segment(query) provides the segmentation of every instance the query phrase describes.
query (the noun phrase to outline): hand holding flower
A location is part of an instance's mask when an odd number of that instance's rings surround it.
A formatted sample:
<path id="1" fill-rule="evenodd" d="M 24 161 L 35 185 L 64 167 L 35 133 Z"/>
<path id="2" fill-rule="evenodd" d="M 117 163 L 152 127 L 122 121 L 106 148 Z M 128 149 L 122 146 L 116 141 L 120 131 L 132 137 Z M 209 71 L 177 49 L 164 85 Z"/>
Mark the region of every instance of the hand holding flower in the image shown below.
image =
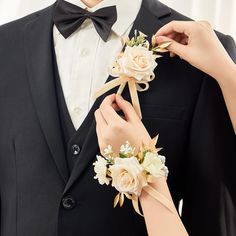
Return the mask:
<path id="1" fill-rule="evenodd" d="M 209 23 L 205 21 L 173 21 L 162 27 L 156 34 L 157 43 L 171 42 L 167 48 L 172 54 L 176 54 L 194 66 L 213 77 L 218 83 L 222 91 L 230 117 L 236 134 L 236 95 L 236 68 L 235 61 L 233 61 L 219 40 L 216 34 Z M 233 46 L 233 39 L 228 36 L 228 41 L 229 39 Z"/>
<path id="2" fill-rule="evenodd" d="M 168 47 L 169 51 L 179 56 L 183 59 L 187 61 L 191 64 L 196 67 L 215 78 L 219 82 L 225 76 L 226 72 L 230 71 L 236 66 L 232 60 L 217 37 L 217 36 L 210 24 L 206 21 L 172 21 L 161 28 L 157 31 L 156 36 L 157 43 L 162 43 L 166 41 L 171 43 Z M 227 68 L 226 70 L 222 70 L 223 66 Z"/>
<path id="3" fill-rule="evenodd" d="M 151 138 L 143 124 L 130 103 L 124 100 L 121 96 L 113 94 L 105 98 L 100 107 L 95 113 L 96 124 L 97 122 L 96 128 L 100 150 L 103 155 L 104 153 L 104 149 L 109 145 L 111 145 L 116 153 L 119 151 L 120 146 L 128 140 L 133 147 L 138 151 L 139 147 L 143 144 L 150 144 Z M 117 109 L 121 110 L 124 114 L 123 118 L 118 115 L 116 111 Z"/>

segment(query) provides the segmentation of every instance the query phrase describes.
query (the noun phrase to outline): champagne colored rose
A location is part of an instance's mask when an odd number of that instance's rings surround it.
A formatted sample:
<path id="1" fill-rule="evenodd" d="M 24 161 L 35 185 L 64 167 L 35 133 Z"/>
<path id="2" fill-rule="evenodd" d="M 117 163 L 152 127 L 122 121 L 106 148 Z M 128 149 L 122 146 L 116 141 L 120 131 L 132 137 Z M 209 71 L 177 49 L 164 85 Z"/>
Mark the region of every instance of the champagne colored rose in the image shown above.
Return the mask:
<path id="1" fill-rule="evenodd" d="M 116 188 L 119 192 L 126 193 L 134 194 L 138 196 L 140 196 L 143 187 L 147 185 L 147 183 L 146 176 L 144 175 L 142 166 L 139 163 L 136 157 L 131 157 L 129 158 L 115 158 L 115 163 L 109 169 L 111 173 L 112 181 L 112 186 Z"/>
<path id="2" fill-rule="evenodd" d="M 156 58 L 152 51 L 151 51 L 147 48 L 140 45 L 138 46 L 132 46 L 134 47 L 127 46 L 123 54 L 117 59 L 116 66 L 112 69 L 113 75 L 114 76 L 122 76 L 132 77 L 138 80 L 138 81 L 142 81 L 149 82 L 155 78 L 154 69 L 156 68 L 157 64 L 155 60 Z"/>

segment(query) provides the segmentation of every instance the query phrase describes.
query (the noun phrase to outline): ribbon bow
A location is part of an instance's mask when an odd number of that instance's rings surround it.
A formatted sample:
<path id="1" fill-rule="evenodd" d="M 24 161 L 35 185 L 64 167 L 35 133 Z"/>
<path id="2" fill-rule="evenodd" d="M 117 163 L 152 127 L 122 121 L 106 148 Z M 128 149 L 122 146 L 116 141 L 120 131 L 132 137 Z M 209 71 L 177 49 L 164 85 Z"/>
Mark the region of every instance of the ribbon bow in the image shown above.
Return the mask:
<path id="1" fill-rule="evenodd" d="M 139 81 L 132 77 L 122 76 L 120 77 L 115 79 L 105 84 L 102 88 L 95 92 L 94 97 L 96 98 L 102 95 L 108 91 L 118 86 L 119 86 L 119 88 L 117 92 L 117 94 L 121 95 L 127 83 L 128 83 L 129 91 L 130 91 L 131 99 L 134 109 L 140 118 L 142 118 L 142 117 L 139 100 L 137 91 L 142 92 L 148 90 L 149 86 L 148 82 L 143 81 Z M 141 84 L 145 86 L 144 88 L 143 88 L 139 85 Z"/>

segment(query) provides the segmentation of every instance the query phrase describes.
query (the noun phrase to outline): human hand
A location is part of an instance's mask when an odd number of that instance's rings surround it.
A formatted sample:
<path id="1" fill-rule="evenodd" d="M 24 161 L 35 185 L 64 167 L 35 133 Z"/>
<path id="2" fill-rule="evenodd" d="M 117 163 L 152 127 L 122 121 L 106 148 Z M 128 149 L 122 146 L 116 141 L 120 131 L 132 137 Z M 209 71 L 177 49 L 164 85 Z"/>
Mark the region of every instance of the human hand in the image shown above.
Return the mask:
<path id="1" fill-rule="evenodd" d="M 137 153 L 142 144 L 148 145 L 151 140 L 150 136 L 147 131 L 131 104 L 118 95 L 113 94 L 106 97 L 101 104 L 99 109 L 95 110 L 96 128 L 97 136 L 101 154 L 104 154 L 104 150 L 108 145 L 112 145 L 114 153 L 118 153 L 121 145 L 128 141 L 135 149 Z M 119 116 L 116 111 L 120 110 L 124 113 L 124 117 Z"/>
<path id="2" fill-rule="evenodd" d="M 170 41 L 172 42 L 168 48 L 169 51 L 179 56 L 183 59 L 187 61 L 194 66 L 218 80 L 223 77 L 224 69 L 232 69 L 235 65 L 218 39 L 214 31 L 209 23 L 205 21 L 172 21 L 161 28 L 156 34 L 156 40 L 158 44 L 166 41 Z"/>

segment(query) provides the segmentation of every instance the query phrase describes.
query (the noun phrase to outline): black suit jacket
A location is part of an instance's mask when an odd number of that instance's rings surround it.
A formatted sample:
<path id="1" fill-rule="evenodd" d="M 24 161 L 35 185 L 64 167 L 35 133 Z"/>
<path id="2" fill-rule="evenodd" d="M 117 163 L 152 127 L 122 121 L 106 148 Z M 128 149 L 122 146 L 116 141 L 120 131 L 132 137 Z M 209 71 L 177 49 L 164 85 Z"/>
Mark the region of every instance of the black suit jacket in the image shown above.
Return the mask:
<path id="1" fill-rule="evenodd" d="M 112 209 L 112 205 L 115 194 L 114 189 L 99 185 L 93 178 L 94 174 L 92 164 L 98 151 L 98 147 L 93 113 L 104 97 L 98 98 L 82 127 L 87 131 L 83 146 L 72 174 L 68 175 L 56 100 L 53 67 L 52 12 L 55 4 L 45 9 L 0 27 L 0 189 L 1 211 L 1 236 L 53 236 L 60 235 L 71 236 L 110 235 L 137 236 L 146 235 L 144 220 L 133 211 L 131 204 L 127 201 L 123 208 Z M 159 60 L 155 73 L 157 78 L 150 83 L 150 90 L 139 94 L 144 124 L 152 136 L 160 134 L 159 146 L 163 147 L 161 154 L 166 156 L 170 173 L 168 182 L 176 207 L 180 199 L 184 199 L 183 214 L 183 221 L 190 235 L 197 236 L 236 236 L 236 176 L 235 172 L 236 160 L 236 138 L 227 111 L 220 88 L 214 80 L 177 57 L 173 58 L 166 56 Z M 150 37 L 163 25 L 173 20 L 188 20 L 185 17 L 156 0 L 143 0 L 143 4 L 132 29 L 131 36 L 135 29 L 142 31 Z M 236 61 L 236 48 L 232 38 L 218 32 L 218 37 L 232 58 Z M 61 200 L 68 195 L 73 195 L 77 203 L 76 210 L 66 211 L 62 209 Z M 123 96 L 129 100 L 128 89 Z M 72 227 L 63 228 L 65 222 Z"/>

